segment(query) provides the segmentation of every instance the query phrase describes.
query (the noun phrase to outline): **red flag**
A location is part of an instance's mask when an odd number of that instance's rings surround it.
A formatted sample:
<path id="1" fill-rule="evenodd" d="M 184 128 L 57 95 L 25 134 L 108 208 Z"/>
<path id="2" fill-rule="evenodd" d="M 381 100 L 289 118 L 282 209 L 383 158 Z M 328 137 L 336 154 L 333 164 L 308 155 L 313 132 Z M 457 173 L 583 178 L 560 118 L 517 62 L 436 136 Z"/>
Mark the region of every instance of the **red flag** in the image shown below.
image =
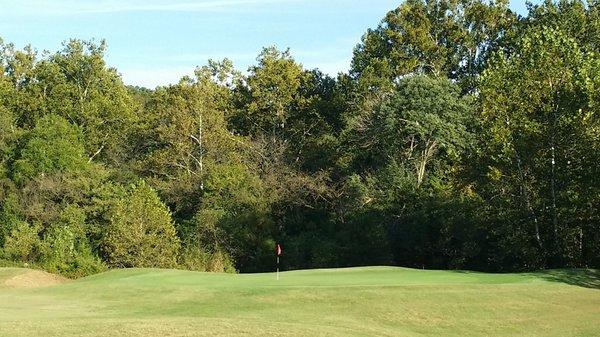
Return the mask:
<path id="1" fill-rule="evenodd" d="M 281 256 L 282 254 L 282 249 L 280 244 L 276 244 L 276 252 L 277 256 Z"/>

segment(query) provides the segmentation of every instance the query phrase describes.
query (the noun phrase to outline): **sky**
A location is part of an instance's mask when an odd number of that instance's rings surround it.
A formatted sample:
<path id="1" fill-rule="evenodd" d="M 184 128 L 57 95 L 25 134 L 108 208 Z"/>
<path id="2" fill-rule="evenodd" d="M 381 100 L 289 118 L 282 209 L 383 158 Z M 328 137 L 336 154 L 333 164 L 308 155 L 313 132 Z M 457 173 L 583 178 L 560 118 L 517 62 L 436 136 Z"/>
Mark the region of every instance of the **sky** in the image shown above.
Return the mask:
<path id="1" fill-rule="evenodd" d="M 375 28 L 387 12 L 398 6 L 402 1 L 381 0 L 149 0 L 0 0 L 0 38 L 21 48 L 29 43 L 38 50 L 57 51 L 61 46 L 61 42 L 70 38 L 107 40 L 106 62 L 117 69 L 126 84 L 142 86 L 150 88 L 177 82 L 183 75 L 191 75 L 196 66 L 204 65 L 209 58 L 219 60 L 226 57 L 232 60 L 237 69 L 244 71 L 253 64 L 263 47 L 274 46 L 282 50 L 289 48 L 294 58 L 308 69 L 317 68 L 331 75 L 348 70 L 354 48 L 368 28 Z M 511 0 L 511 7 L 520 14 L 526 14 L 524 1 Z"/>

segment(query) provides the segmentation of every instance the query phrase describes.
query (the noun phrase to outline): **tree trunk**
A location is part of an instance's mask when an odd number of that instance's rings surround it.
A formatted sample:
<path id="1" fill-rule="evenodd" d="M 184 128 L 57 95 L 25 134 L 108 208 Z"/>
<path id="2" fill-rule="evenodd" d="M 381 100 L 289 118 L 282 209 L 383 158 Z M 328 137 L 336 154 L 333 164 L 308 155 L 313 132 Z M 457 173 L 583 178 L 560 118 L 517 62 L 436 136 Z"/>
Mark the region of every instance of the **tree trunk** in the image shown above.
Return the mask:
<path id="1" fill-rule="evenodd" d="M 433 155 L 435 151 L 437 146 L 437 142 L 435 140 L 431 141 L 427 140 L 424 148 L 421 154 L 420 160 L 417 164 L 417 186 L 420 186 L 423 182 L 426 170 L 426 165 Z"/>
<path id="2" fill-rule="evenodd" d="M 202 190 L 204 189 L 203 180 L 203 147 L 202 149 L 203 143 L 202 145 L 203 137 L 203 124 L 202 113 L 199 113 L 199 117 L 198 115 L 199 121 L 198 139 L 199 149 L 199 160 L 200 182 L 200 189 Z"/>
<path id="3" fill-rule="evenodd" d="M 557 111 L 559 108 L 557 103 L 554 103 L 551 115 L 552 120 L 551 123 L 552 128 L 550 129 L 551 135 L 550 141 L 551 141 L 551 188 L 552 210 L 552 223 L 554 250 L 553 254 L 555 255 L 555 262 L 559 264 L 561 257 L 561 251 L 559 242 L 558 229 L 558 219 L 556 203 L 556 176 L 555 172 L 556 160 L 556 132 L 558 131 L 556 126 L 557 122 Z"/>
<path id="4" fill-rule="evenodd" d="M 521 182 L 521 187 L 522 193 L 525 203 L 526 208 L 534 224 L 535 236 L 537 242 L 540 249 L 544 250 L 543 244 L 541 238 L 538 220 L 537 216 L 531 204 L 530 199 L 525 180 L 525 175 L 522 168 L 522 163 L 519 154 L 515 149 L 515 155 L 517 163 L 517 167 L 519 175 Z"/>

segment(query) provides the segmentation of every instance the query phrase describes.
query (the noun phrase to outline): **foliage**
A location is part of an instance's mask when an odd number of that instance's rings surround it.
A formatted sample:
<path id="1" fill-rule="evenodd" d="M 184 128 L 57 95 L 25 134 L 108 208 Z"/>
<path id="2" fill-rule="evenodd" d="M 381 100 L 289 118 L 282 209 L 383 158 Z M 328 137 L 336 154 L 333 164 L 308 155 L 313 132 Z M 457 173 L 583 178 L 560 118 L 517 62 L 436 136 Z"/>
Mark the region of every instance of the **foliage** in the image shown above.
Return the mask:
<path id="1" fill-rule="evenodd" d="M 564 0 L 530 4 L 527 16 L 518 16 L 509 9 L 508 0 L 408 0 L 391 10 L 376 28 L 368 30 L 354 51 L 350 72 L 332 78 L 315 69 L 305 69 L 288 51 L 265 47 L 245 74 L 235 69 L 230 60 L 211 61 L 175 84 L 153 89 L 124 86 L 117 71 L 105 65 L 105 42 L 67 40 L 59 51 L 39 53 L 30 46 L 20 49 L 0 41 L 0 258 L 38 266 L 72 277 L 87 275 L 111 267 L 162 267 L 224 272 L 259 272 L 274 269 L 274 244 L 284 245 L 281 269 L 387 264 L 427 268 L 455 268 L 497 271 L 515 271 L 554 267 L 587 267 L 600 265 L 600 121 L 600 59 L 599 54 L 600 6 L 596 1 Z"/>
<path id="2" fill-rule="evenodd" d="M 388 90 L 393 83 L 404 75 L 413 73 L 422 74 L 430 74 L 436 77 L 444 76 L 459 80 L 465 89 L 473 89 L 476 76 L 483 68 L 489 54 L 502 46 L 501 40 L 510 36 L 511 26 L 515 24 L 516 16 L 508 8 L 508 1 L 489 1 L 473 0 L 450 1 L 446 0 L 436 1 L 409 0 L 387 14 L 377 29 L 368 30 L 354 52 L 351 73 L 358 77 L 360 85 L 367 88 L 377 87 Z"/>
<path id="3" fill-rule="evenodd" d="M 197 247 L 187 247 L 182 250 L 180 261 L 180 265 L 190 270 L 208 272 L 234 273 L 236 270 L 234 266 L 233 261 L 230 256 L 220 251 L 210 253 L 203 251 Z"/>
<path id="4" fill-rule="evenodd" d="M 35 226 L 31 226 L 25 222 L 20 221 L 15 224 L 10 232 L 6 237 L 4 241 L 4 245 L 2 251 L 2 255 L 7 258 L 12 260 L 24 262 L 29 261 L 36 261 L 40 253 L 41 246 L 41 242 L 38 236 L 39 227 Z"/>
<path id="5" fill-rule="evenodd" d="M 81 137 L 76 127 L 75 127 L 62 117 L 54 115 L 46 115 L 37 122 L 35 127 L 25 137 L 25 143 L 20 151 L 20 155 L 13 165 L 13 178 L 16 183 L 22 184 L 40 175 L 49 174 L 57 172 L 74 171 L 80 170 L 87 164 L 87 160 L 84 156 L 84 149 Z"/>
<path id="6" fill-rule="evenodd" d="M 598 120 L 595 116 L 596 108 L 585 93 L 598 70 L 589 66 L 596 62 L 597 56 L 585 53 L 574 39 L 568 37 L 565 33 L 549 27 L 532 29 L 520 39 L 515 47 L 515 55 L 500 56 L 485 74 L 482 89 L 484 122 L 491 132 L 490 151 L 499 155 L 492 167 L 499 171 L 498 183 L 519 182 L 512 186 L 520 188 L 509 193 L 521 201 L 522 214 L 529 219 L 531 236 L 535 236 L 542 260 L 549 258 L 552 265 L 576 264 L 588 252 L 584 252 L 584 241 L 595 230 L 588 217 L 583 214 L 574 219 L 573 207 L 597 204 L 596 196 L 588 193 L 599 188 L 594 179 L 589 179 L 588 173 L 595 170 L 597 159 L 596 143 L 593 135 L 598 129 Z M 505 207 L 514 207 L 510 201 Z"/>
<path id="7" fill-rule="evenodd" d="M 86 236 L 85 229 L 85 215 L 81 209 L 71 206 L 67 206 L 60 216 L 60 218 L 52 227 L 48 229 L 42 242 L 41 252 L 42 250 L 41 265 L 50 272 L 59 273 L 72 278 L 94 274 L 105 270 L 105 266 L 98 257 L 92 251 Z"/>
<path id="8" fill-rule="evenodd" d="M 143 182 L 131 187 L 127 197 L 119 201 L 114 208 L 103 244 L 103 249 L 108 265 L 115 267 L 161 267 L 166 268 L 175 267 L 180 245 L 169 211 L 160 200 L 154 190 Z"/>

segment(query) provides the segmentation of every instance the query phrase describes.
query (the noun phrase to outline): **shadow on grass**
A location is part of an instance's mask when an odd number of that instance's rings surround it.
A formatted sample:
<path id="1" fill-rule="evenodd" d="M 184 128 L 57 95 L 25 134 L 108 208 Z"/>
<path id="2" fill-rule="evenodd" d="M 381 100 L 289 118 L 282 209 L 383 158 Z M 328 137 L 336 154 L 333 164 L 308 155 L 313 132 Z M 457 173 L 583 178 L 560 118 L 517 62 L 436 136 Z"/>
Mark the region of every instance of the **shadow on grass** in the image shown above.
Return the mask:
<path id="1" fill-rule="evenodd" d="M 541 271 L 536 275 L 547 281 L 564 283 L 577 286 L 596 289 L 600 289 L 600 270 L 588 269 L 558 269 L 554 270 Z"/>
<path id="2" fill-rule="evenodd" d="M 523 273 L 523 275 L 529 275 L 547 281 L 561 283 L 593 289 L 600 289 L 600 270 L 596 269 L 551 269 L 547 270 L 542 270 L 530 273 Z M 479 273 L 473 271 L 465 270 L 451 270 L 455 273 Z M 503 273 L 497 273 L 500 275 Z"/>

